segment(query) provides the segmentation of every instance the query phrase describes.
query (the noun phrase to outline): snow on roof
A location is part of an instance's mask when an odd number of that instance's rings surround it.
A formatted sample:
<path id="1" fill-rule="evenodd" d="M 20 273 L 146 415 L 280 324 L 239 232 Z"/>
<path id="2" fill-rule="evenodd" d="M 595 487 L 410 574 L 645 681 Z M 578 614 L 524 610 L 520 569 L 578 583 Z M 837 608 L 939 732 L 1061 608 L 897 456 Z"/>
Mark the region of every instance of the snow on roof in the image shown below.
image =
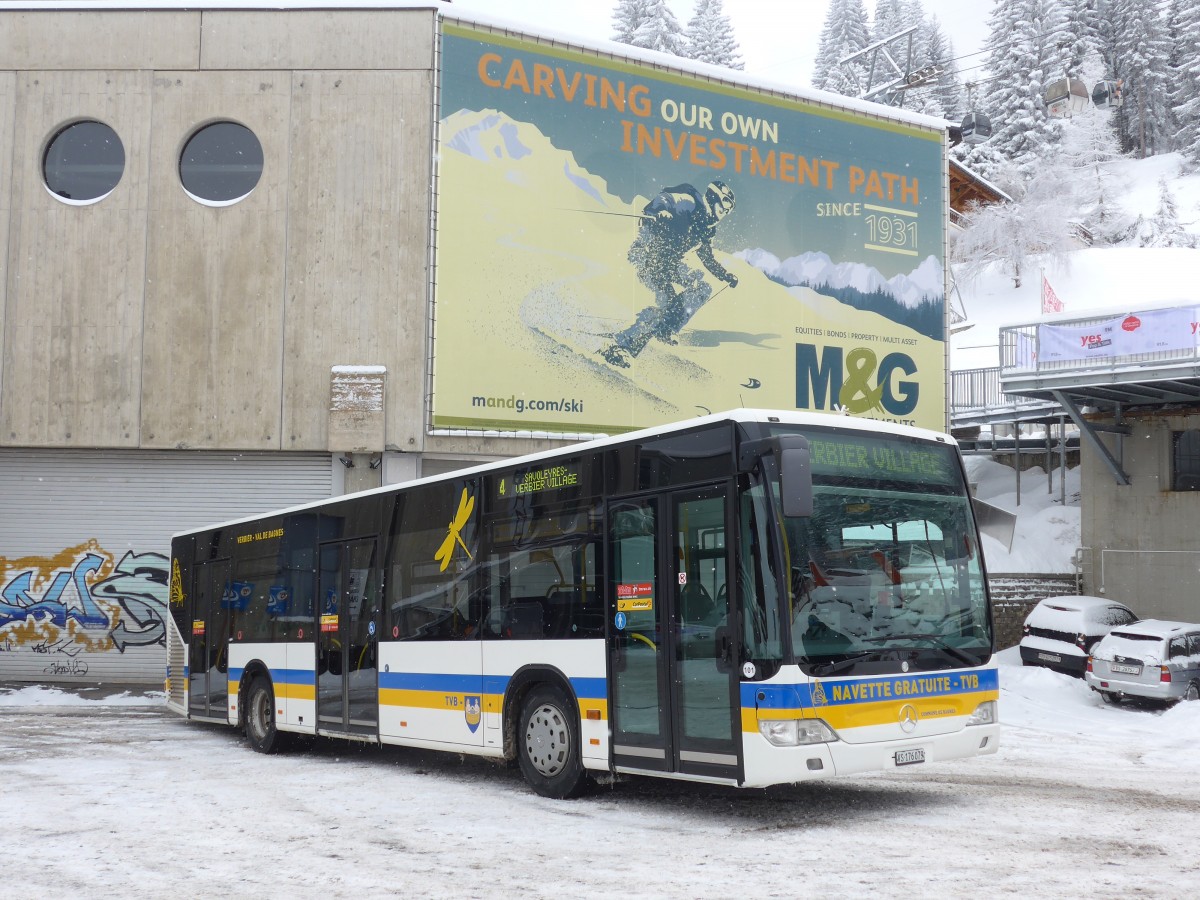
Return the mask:
<path id="1" fill-rule="evenodd" d="M 497 16 L 473 12 L 469 15 L 454 12 L 442 15 L 444 19 L 501 30 L 510 35 L 525 36 L 536 40 L 541 38 L 610 56 L 645 63 L 659 69 L 676 70 L 710 80 L 774 94 L 831 108 L 856 112 L 878 119 L 944 132 L 954 123 L 944 119 L 824 91 L 747 74 L 743 72 L 600 38 L 587 37 L 546 29 L 531 35 L 527 24 Z"/>
<path id="2" fill-rule="evenodd" d="M 608 40 L 545 29 L 532 33 L 527 24 L 489 13 L 459 13 L 445 0 L 357 0 L 343 5 L 324 0 L 239 0 L 231 3 L 210 2 L 184 5 L 177 0 L 78 0 L 74 2 L 32 2 L 28 0 L 0 0 L 0 10 L 38 11 L 123 10 L 278 10 L 317 10 L 343 12 L 356 10 L 433 9 L 448 21 L 500 30 L 509 35 L 527 37 L 536 42 L 551 41 L 609 56 L 645 63 L 659 69 L 676 70 L 711 80 L 779 95 L 829 108 L 858 112 L 877 119 L 944 132 L 953 124 L 944 119 L 832 93 L 758 77 L 724 67 L 707 64 Z"/>
<path id="3" fill-rule="evenodd" d="M 951 157 L 949 161 L 949 165 L 952 176 L 957 173 L 967 180 L 985 188 L 987 191 L 997 195 L 999 199 L 1005 202 L 1012 202 L 1012 197 L 1007 193 L 974 170 L 968 167 L 956 159 Z"/>
<path id="4" fill-rule="evenodd" d="M 451 0 L 358 0 L 344 5 L 326 0 L 241 0 L 225 3 L 212 1 L 201 3 L 186 3 L 179 0 L 67 0 L 61 3 L 50 0 L 0 0 L 0 10 L 24 11 L 136 10 L 202 11 L 231 10 L 318 10 L 341 11 L 360 9 L 443 9 Z"/>

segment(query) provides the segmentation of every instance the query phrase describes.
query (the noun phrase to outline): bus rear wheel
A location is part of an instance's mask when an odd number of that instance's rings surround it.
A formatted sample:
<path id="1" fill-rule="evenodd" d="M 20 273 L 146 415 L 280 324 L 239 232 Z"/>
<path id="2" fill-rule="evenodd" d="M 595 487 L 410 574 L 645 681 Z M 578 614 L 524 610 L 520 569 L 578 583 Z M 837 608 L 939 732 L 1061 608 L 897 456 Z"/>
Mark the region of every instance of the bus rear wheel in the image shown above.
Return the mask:
<path id="1" fill-rule="evenodd" d="M 585 790 L 588 780 L 581 759 L 578 718 L 560 690 L 545 684 L 532 690 L 523 705 L 518 736 L 517 756 L 524 779 L 539 795 L 554 799 L 565 799 L 578 796 Z"/>
<path id="2" fill-rule="evenodd" d="M 248 692 L 248 699 L 245 707 L 246 727 L 246 736 L 253 749 L 260 753 L 271 754 L 282 748 L 283 741 L 275 725 L 275 705 L 273 691 L 270 681 L 264 677 L 260 676 L 253 679 Z"/>

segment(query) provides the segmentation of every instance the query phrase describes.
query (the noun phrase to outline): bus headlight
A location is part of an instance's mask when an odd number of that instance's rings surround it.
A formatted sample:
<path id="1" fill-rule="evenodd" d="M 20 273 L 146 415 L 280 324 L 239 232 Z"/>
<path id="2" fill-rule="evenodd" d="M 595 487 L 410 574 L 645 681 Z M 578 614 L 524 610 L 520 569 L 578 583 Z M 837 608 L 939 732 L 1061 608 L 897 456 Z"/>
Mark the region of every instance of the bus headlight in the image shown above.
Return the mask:
<path id="1" fill-rule="evenodd" d="M 759 720 L 760 733 L 774 746 L 798 746 L 832 742 L 837 740 L 837 734 L 821 719 L 790 719 L 786 720 Z"/>
<path id="2" fill-rule="evenodd" d="M 967 726 L 978 725 L 993 724 L 997 722 L 997 703 L 994 701 L 987 701 L 979 705 L 967 721 Z"/>

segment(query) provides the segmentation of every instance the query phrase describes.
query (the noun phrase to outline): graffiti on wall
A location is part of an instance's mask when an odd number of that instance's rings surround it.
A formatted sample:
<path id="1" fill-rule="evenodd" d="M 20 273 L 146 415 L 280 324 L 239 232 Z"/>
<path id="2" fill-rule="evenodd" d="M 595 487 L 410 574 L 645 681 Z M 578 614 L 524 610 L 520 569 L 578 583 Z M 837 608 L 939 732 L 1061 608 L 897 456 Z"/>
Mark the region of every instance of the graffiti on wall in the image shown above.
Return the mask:
<path id="1" fill-rule="evenodd" d="M 46 675 L 86 675 L 92 654 L 125 653 L 127 649 L 165 644 L 169 564 L 163 554 L 126 552 L 119 559 L 92 540 L 50 556 L 9 559 L 0 556 L 0 653 L 21 651 L 47 655 Z"/>

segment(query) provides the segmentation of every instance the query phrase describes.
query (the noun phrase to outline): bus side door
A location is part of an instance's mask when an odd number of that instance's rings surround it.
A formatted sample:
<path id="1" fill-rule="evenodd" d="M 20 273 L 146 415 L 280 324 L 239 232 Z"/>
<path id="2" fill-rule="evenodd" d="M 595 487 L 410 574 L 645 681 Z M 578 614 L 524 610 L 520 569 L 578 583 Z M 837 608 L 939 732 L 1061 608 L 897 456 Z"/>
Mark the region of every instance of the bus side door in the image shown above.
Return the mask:
<path id="1" fill-rule="evenodd" d="M 188 662 L 188 708 L 190 717 L 222 721 L 228 721 L 228 649 L 231 595 L 230 559 L 197 562 L 193 569 L 193 584 L 190 599 L 192 615 Z"/>
<path id="2" fill-rule="evenodd" d="M 377 659 L 377 637 L 378 597 L 376 565 L 376 537 L 324 543 L 320 546 L 318 584 L 319 611 L 317 699 L 319 731 L 346 734 L 375 735 L 378 728 Z"/>
<path id="3" fill-rule="evenodd" d="M 672 772 L 741 780 L 741 755 L 739 694 L 734 641 L 737 617 L 729 582 L 734 571 L 730 557 L 734 529 L 727 487 L 723 484 L 610 502 L 608 510 L 609 546 L 609 614 L 614 762 L 618 769 Z"/>

